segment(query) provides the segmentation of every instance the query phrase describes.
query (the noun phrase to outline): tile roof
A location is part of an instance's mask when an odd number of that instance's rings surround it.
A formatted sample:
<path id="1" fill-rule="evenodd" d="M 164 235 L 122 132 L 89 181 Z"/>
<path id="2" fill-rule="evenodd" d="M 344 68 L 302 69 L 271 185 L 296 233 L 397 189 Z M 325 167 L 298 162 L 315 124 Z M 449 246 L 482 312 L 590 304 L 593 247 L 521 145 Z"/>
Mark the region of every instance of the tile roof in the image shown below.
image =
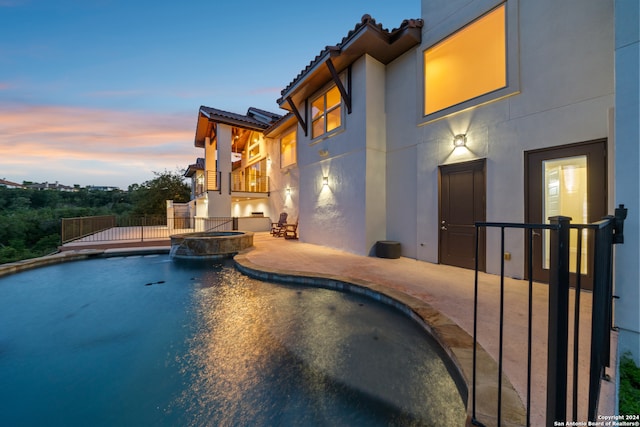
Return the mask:
<path id="1" fill-rule="evenodd" d="M 328 57 L 335 53 L 339 53 L 348 47 L 351 42 L 356 39 L 364 32 L 369 29 L 374 32 L 390 46 L 404 35 L 408 30 L 415 29 L 421 29 L 423 26 L 423 19 L 410 19 L 402 21 L 401 26 L 390 31 L 385 28 L 369 15 L 365 14 L 359 23 L 335 46 L 326 46 L 294 79 L 290 84 L 281 91 L 281 97 L 277 102 L 281 105 L 285 97 L 285 94 L 293 88 L 309 74 L 314 67 L 321 63 Z"/>
<path id="2" fill-rule="evenodd" d="M 205 106 L 201 106 L 198 113 L 198 121 L 196 126 L 195 147 L 204 147 L 204 142 L 215 123 L 220 123 L 232 126 L 255 131 L 263 131 L 268 128 L 275 122 L 281 118 L 281 115 L 263 110 L 253 107 L 249 108 L 246 115 L 239 114 L 226 111 Z"/>
<path id="3" fill-rule="evenodd" d="M 287 113 L 279 119 L 273 123 L 270 127 L 265 130 L 264 133 L 267 136 L 271 136 L 272 133 L 278 129 L 281 131 L 289 127 L 293 123 L 297 123 L 295 117 L 293 113 Z"/>
<path id="4" fill-rule="evenodd" d="M 197 170 L 204 170 L 205 168 L 205 160 L 206 159 L 198 157 L 195 164 L 190 164 L 184 174 L 185 177 L 190 177 L 194 175 Z"/>
<path id="5" fill-rule="evenodd" d="M 247 116 L 250 116 L 255 118 L 257 115 L 261 115 L 267 117 L 269 121 L 269 124 L 271 124 L 275 121 L 279 120 L 282 116 L 282 115 L 274 113 L 264 110 L 253 107 L 249 107 L 248 111 L 247 112 Z"/>
<path id="6" fill-rule="evenodd" d="M 206 116 L 211 120 L 227 124 L 243 126 L 252 129 L 265 129 L 281 117 L 280 115 L 255 108 L 250 107 L 246 115 L 239 114 L 204 106 L 200 106 L 200 112 Z M 266 121 L 262 117 L 258 117 L 259 115 L 266 116 Z"/>
<path id="7" fill-rule="evenodd" d="M 0 179 L 0 186 L 13 187 L 20 188 L 24 188 L 24 185 L 9 181 L 4 179 Z"/>

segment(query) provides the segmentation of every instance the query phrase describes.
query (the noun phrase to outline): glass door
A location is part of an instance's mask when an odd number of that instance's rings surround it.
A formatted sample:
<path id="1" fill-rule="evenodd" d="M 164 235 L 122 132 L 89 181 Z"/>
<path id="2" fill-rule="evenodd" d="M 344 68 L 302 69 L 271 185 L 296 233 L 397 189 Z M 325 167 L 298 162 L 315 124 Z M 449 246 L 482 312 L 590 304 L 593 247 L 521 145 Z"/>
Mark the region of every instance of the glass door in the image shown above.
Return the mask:
<path id="1" fill-rule="evenodd" d="M 548 218 L 561 215 L 572 218 L 572 223 L 588 224 L 588 191 L 587 168 L 587 155 L 543 161 L 543 211 L 542 218 L 549 224 Z M 578 247 L 578 230 L 570 230 L 570 271 L 576 274 Z M 583 230 L 582 234 L 581 268 L 581 274 L 587 275 L 588 247 L 588 235 L 587 230 Z M 543 234 L 543 268 L 548 269 L 550 264 L 549 253 L 549 230 L 545 230 Z"/>
<path id="2" fill-rule="evenodd" d="M 606 151 L 606 139 L 539 150 L 525 152 L 525 221 L 529 223 L 549 223 L 549 217 L 562 215 L 572 218 L 571 222 L 577 224 L 585 224 L 597 221 L 606 215 L 607 198 Z M 532 269 L 533 279 L 537 281 L 548 282 L 549 256 L 549 232 L 536 230 L 533 234 L 532 249 Z M 582 286 L 588 289 L 592 286 L 592 240 L 586 230 L 582 233 L 580 274 L 583 275 Z M 578 236 L 577 230 L 570 230 L 570 268 L 573 284 L 577 273 Z"/>

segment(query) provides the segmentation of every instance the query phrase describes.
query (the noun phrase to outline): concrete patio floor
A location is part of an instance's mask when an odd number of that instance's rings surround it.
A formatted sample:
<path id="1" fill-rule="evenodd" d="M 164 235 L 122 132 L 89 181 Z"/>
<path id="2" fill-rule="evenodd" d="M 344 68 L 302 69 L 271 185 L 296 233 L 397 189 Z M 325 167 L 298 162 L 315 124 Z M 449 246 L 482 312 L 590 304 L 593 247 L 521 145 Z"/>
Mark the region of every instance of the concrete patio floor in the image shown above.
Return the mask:
<path id="1" fill-rule="evenodd" d="M 352 283 L 388 295 L 413 309 L 431 328 L 434 334 L 447 348 L 465 377 L 467 384 L 471 384 L 471 359 L 473 323 L 474 271 L 470 270 L 418 261 L 409 258 L 387 259 L 354 255 L 346 252 L 293 240 L 272 237 L 269 233 L 255 233 L 254 248 L 236 257 L 236 261 L 250 271 L 269 273 L 262 277 L 301 276 L 313 279 L 309 283 L 316 283 L 315 279 L 322 278 Z M 527 394 L 527 367 L 528 281 L 504 278 L 504 309 L 503 370 L 504 376 L 502 418 L 505 425 L 522 425 Z M 478 354 L 478 377 L 477 418 L 491 426 L 497 411 L 496 395 L 499 334 L 500 277 L 495 275 L 479 273 L 478 340 L 481 348 Z M 548 288 L 546 284 L 534 283 L 532 288 L 533 302 L 531 405 L 531 426 L 545 426 L 547 343 Z M 581 296 L 579 346 L 578 421 L 586 421 L 590 333 L 591 325 L 591 293 L 583 292 Z M 613 415 L 615 410 L 615 384 L 611 381 L 603 381 L 598 412 L 603 415 Z M 572 358 L 574 297 L 575 293 L 571 290 L 569 351 Z M 519 397 L 516 402 L 509 392 L 511 384 Z M 568 394 L 572 394 L 572 375 L 569 371 Z M 615 353 L 615 335 L 612 339 L 612 352 Z M 571 400 L 566 414 L 571 418 Z M 608 372 L 614 380 L 616 374 Z"/>

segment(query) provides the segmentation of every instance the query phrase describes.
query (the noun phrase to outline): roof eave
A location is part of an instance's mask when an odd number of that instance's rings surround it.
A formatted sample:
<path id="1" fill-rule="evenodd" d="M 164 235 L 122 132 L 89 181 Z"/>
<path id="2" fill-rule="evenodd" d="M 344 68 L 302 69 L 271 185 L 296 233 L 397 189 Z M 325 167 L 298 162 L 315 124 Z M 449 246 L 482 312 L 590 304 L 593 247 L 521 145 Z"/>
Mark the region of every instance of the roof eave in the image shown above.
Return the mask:
<path id="1" fill-rule="evenodd" d="M 271 138 L 277 138 L 281 133 L 289 128 L 293 125 L 297 123 L 296 117 L 292 113 L 288 113 L 264 131 L 264 136 Z"/>
<path id="2" fill-rule="evenodd" d="M 416 20 L 404 21 L 401 28 L 388 32 L 384 30 L 371 19 L 366 22 L 363 16 L 363 24 L 341 42 L 339 46 L 325 48 L 299 76 L 293 81 L 291 85 L 282 91 L 277 103 L 282 108 L 290 111 L 290 107 L 287 101 L 288 96 L 297 104 L 318 90 L 331 79 L 331 75 L 325 64 L 330 57 L 339 73 L 364 54 L 368 54 L 385 65 L 391 62 L 421 42 L 422 30 L 422 20 Z"/>
<path id="3" fill-rule="evenodd" d="M 194 145 L 199 148 L 205 148 L 205 140 L 207 136 L 210 136 L 213 123 L 218 123 L 249 130 L 262 132 L 269 127 L 269 124 L 256 121 L 255 123 L 247 120 L 238 119 L 222 114 L 218 114 L 208 107 L 201 106 L 198 115 L 198 120 L 196 128 L 196 132 Z"/>

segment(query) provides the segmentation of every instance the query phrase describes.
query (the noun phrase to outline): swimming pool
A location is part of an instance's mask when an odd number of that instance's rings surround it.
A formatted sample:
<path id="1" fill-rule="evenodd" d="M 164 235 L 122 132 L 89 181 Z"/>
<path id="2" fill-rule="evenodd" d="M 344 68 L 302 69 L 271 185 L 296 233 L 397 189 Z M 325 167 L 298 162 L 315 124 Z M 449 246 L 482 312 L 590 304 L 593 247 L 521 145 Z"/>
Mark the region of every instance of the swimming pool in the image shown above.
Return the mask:
<path id="1" fill-rule="evenodd" d="M 249 279 L 236 271 L 230 262 L 174 262 L 166 255 L 94 259 L 40 268 L 0 279 L 0 415 L 0 425 L 107 425 L 111 426 L 170 425 L 214 426 L 223 425 L 463 425 L 466 415 L 464 403 L 436 345 L 418 325 L 397 311 L 367 298 L 324 289 L 274 284 Z"/>

